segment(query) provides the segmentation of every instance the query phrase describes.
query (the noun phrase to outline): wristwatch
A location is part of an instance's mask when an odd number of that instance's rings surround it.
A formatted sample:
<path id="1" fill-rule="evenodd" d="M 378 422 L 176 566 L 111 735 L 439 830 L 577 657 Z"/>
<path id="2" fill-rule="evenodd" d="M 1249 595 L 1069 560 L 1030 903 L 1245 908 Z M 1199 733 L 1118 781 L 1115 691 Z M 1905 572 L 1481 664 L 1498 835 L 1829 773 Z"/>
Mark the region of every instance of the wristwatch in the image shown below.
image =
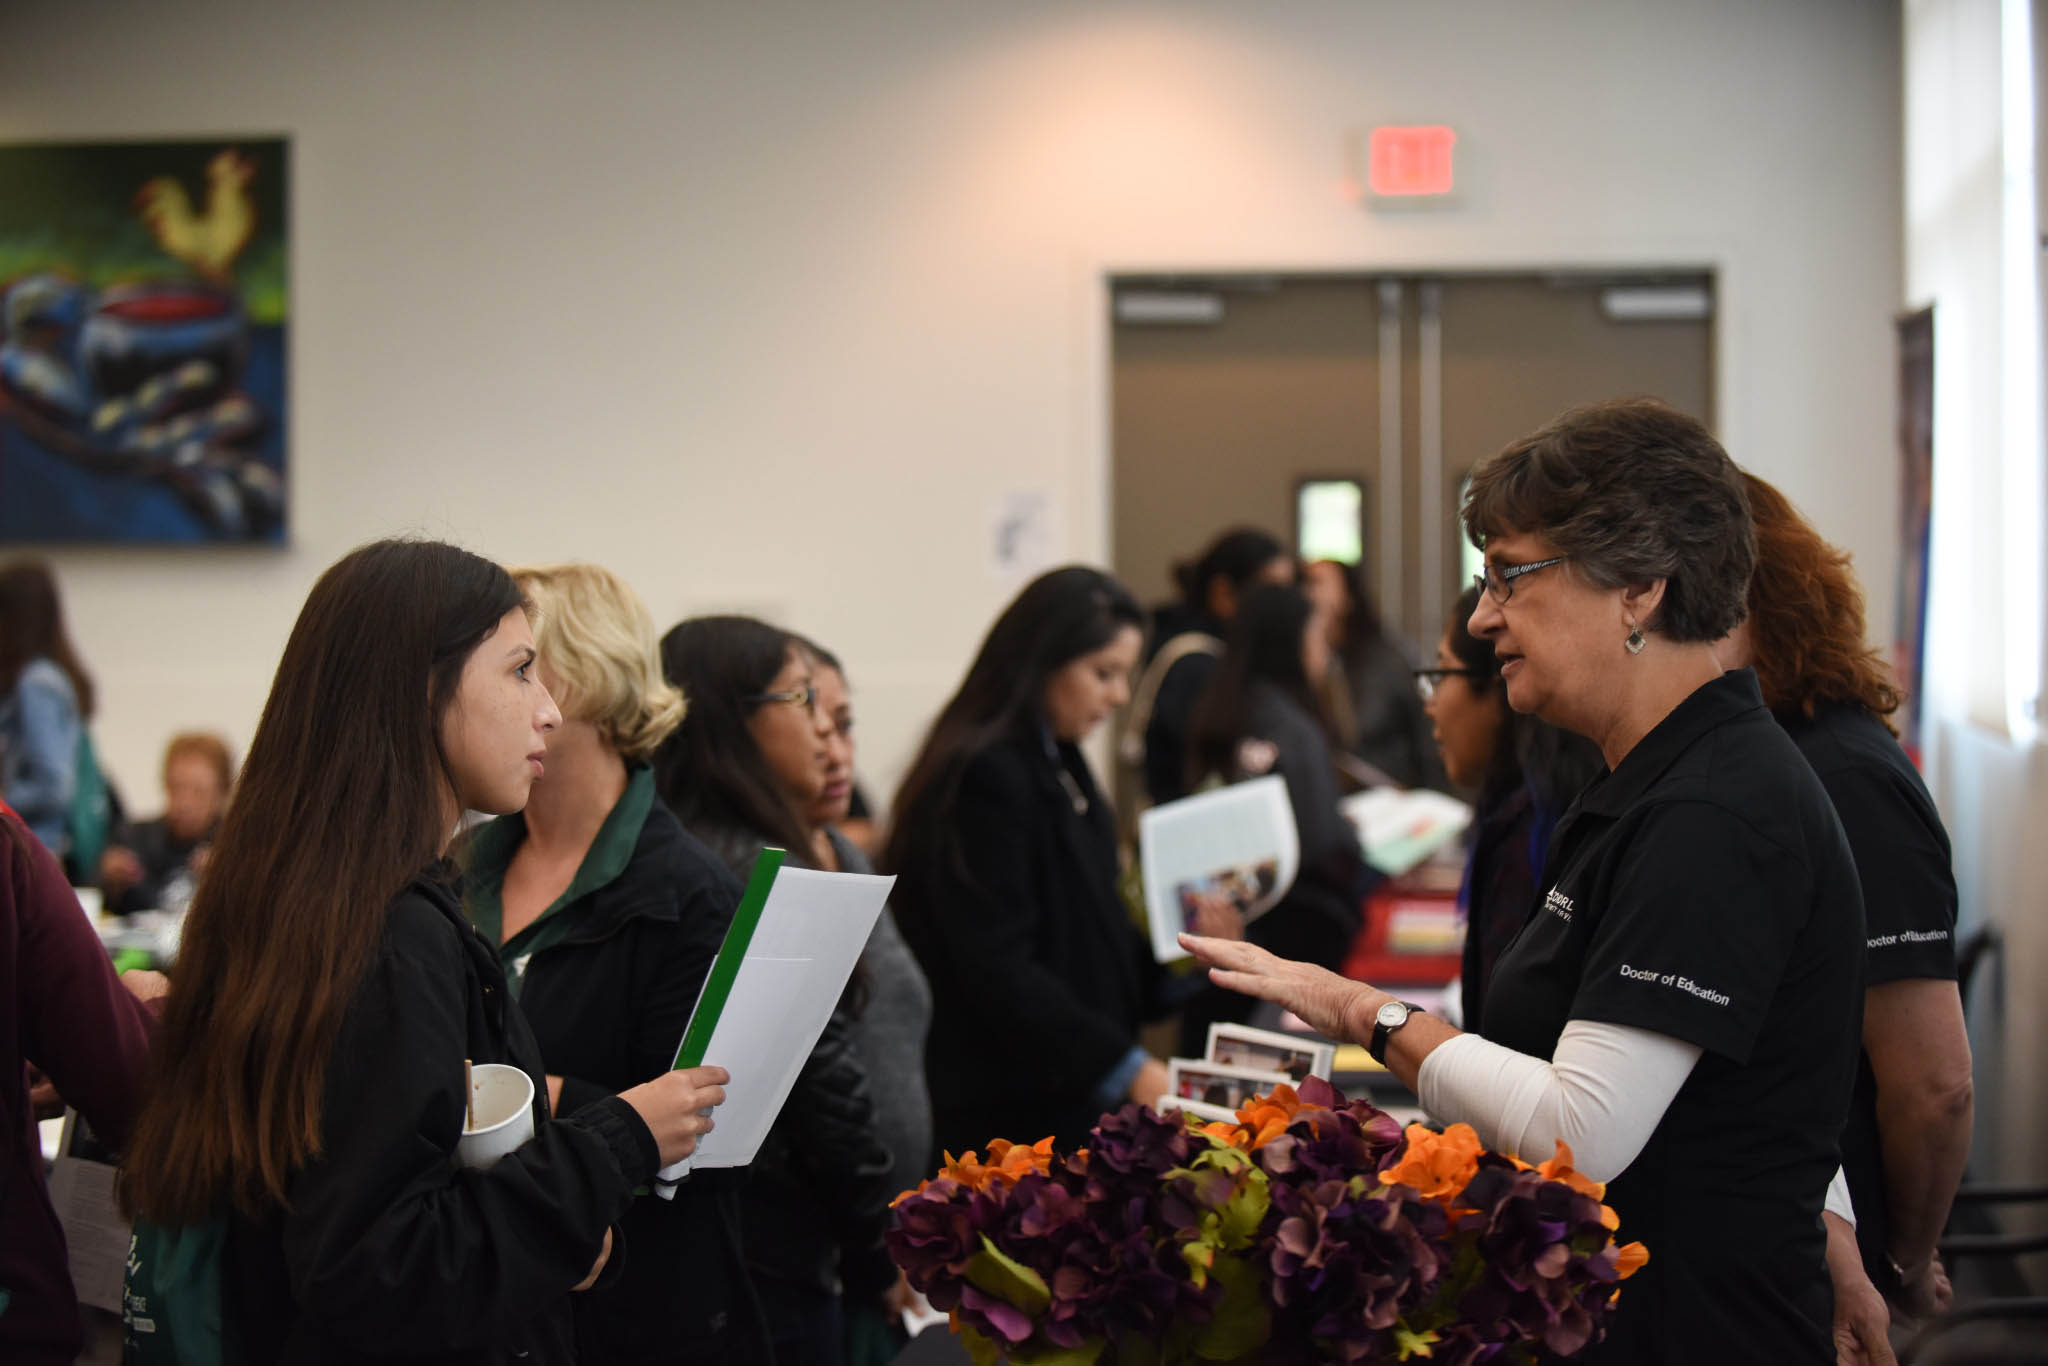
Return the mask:
<path id="1" fill-rule="evenodd" d="M 1420 1006 L 1413 1003 L 1396 1000 L 1384 1004 L 1376 1011 L 1374 1028 L 1367 1049 L 1370 1056 L 1382 1066 L 1386 1066 L 1386 1053 L 1393 1032 L 1405 1025 L 1412 1014 L 1422 1010 Z"/>

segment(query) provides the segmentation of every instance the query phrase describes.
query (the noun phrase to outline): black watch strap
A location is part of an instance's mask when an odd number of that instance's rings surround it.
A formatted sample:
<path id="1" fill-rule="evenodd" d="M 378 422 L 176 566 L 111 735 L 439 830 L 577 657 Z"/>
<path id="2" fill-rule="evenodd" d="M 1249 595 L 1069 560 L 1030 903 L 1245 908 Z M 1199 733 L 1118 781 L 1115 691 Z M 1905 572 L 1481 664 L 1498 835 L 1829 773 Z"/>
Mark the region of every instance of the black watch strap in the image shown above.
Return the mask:
<path id="1" fill-rule="evenodd" d="M 1370 1057 L 1382 1066 L 1386 1066 L 1386 1054 L 1394 1028 L 1376 1020 L 1367 1048 Z M 1413 1015 L 1422 1011 L 1423 1007 L 1413 1002 L 1400 1001 L 1409 1014 L 1400 1022 L 1404 1026 Z"/>

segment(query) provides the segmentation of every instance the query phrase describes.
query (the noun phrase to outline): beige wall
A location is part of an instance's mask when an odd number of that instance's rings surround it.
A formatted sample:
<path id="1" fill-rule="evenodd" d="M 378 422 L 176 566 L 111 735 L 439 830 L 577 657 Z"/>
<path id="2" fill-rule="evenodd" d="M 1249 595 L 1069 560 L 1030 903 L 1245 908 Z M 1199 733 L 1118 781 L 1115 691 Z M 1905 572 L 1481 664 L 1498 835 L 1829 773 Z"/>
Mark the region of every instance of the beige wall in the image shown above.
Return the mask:
<path id="1" fill-rule="evenodd" d="M 1718 419 L 1732 451 L 1789 491 L 1867 567 L 1878 624 L 1889 622 L 1892 479 L 1890 318 L 1900 282 L 1898 12 L 1885 4 L 1608 0 L 1570 5 L 1361 3 L 1074 5 L 603 3 L 98 4 L 14 7 L 0 49 L 0 138 L 119 137 L 284 131 L 294 138 L 293 548 L 282 553 L 72 551 L 60 556 L 81 645 L 106 685 L 101 744 L 131 793 L 149 794 L 157 745 L 172 727 L 211 723 L 245 742 L 296 605 L 317 571 L 357 541 L 401 529 L 447 536 L 504 559 L 595 557 L 630 576 L 663 620 L 716 604 L 773 610 L 843 651 L 865 698 L 866 767 L 886 787 L 1011 587 L 986 565 L 991 505 L 1007 491 L 1050 491 L 1063 555 L 1099 559 L 1106 549 L 1107 321 L 1100 280 L 1106 269 L 1440 267 L 1709 262 L 1721 270 Z M 1342 194 L 1346 133 L 1383 121 L 1455 123 L 1465 207 L 1374 216 Z"/>

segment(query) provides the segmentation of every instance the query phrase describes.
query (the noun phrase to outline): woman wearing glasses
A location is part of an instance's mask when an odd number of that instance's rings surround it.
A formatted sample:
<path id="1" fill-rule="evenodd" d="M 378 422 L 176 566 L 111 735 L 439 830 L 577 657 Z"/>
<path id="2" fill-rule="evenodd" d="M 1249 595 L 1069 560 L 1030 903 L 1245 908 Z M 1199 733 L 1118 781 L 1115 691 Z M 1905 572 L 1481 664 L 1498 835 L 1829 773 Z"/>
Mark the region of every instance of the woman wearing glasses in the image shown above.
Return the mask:
<path id="1" fill-rule="evenodd" d="M 1525 921 L 1544 873 L 1550 835 L 1571 801 L 1605 766 L 1591 742 L 1511 709 L 1492 645 L 1466 629 L 1482 590 L 1476 583 L 1459 596 L 1438 645 L 1436 666 L 1414 672 L 1435 739 L 1452 782 L 1475 796 L 1470 854 L 1458 897 L 1468 923 L 1460 975 L 1462 1027 L 1482 1031 L 1485 988 L 1500 954 Z"/>
<path id="2" fill-rule="evenodd" d="M 879 1300 L 898 1276 L 881 1243 L 891 1196 L 889 1155 L 879 1136 L 869 1079 L 854 1045 L 854 1025 L 865 974 L 858 968 L 847 998 L 833 1014 L 750 1170 L 741 1198 L 744 1251 L 770 1327 L 774 1360 L 781 1366 L 836 1365 L 843 1359 L 843 1299 L 863 1303 Z M 795 864 L 811 861 L 810 813 L 825 785 L 829 720 L 818 711 L 811 658 L 792 634 L 749 617 L 722 616 L 691 619 L 671 629 L 661 642 L 662 669 L 688 700 L 688 715 L 655 756 L 656 787 L 686 828 L 744 879 L 764 846 L 783 847 Z"/>
<path id="3" fill-rule="evenodd" d="M 1194 944 L 1221 984 L 1286 1003 L 1320 1029 L 1363 1041 L 1444 1120 L 1470 1122 L 1489 1145 L 1541 1158 L 1563 1139 L 1621 1216 L 1623 1235 L 1649 1244 L 1650 1266 L 1624 1288 L 1609 1335 L 1584 1358 L 1601 1362 L 1833 1362 L 1830 1291 L 1820 1219 L 1855 1073 L 1863 911 L 1854 866 L 1826 792 L 1762 703 L 1754 673 L 1723 672 L 1715 645 L 1743 616 L 1756 542 L 1739 471 L 1700 424 L 1653 400 L 1592 404 L 1511 445 L 1475 473 L 1463 521 L 1488 564 L 1471 631 L 1494 644 L 1510 706 L 1592 739 L 1610 770 L 1584 791 L 1554 832 L 1538 905 L 1496 966 L 1480 1033 L 1462 1033 L 1376 989 L 1240 945 Z"/>

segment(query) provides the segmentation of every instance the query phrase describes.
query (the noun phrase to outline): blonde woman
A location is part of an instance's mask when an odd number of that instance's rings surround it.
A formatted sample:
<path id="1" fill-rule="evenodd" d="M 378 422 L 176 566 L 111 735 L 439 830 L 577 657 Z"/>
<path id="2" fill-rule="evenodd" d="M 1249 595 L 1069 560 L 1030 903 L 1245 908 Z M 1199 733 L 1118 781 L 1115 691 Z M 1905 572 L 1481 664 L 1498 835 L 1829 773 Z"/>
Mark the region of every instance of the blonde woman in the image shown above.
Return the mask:
<path id="1" fill-rule="evenodd" d="M 648 758 L 684 719 L 685 699 L 662 678 L 653 623 L 633 590 L 614 574 L 590 564 L 513 569 L 513 577 L 535 611 L 540 676 L 563 712 L 526 809 L 480 827 L 466 851 L 466 910 L 497 950 L 509 984 L 538 1039 L 556 1112 L 573 1112 L 667 1067 L 742 890 L 726 866 L 689 835 L 657 797 Z M 630 1253 L 618 1278 L 579 1298 L 576 1336 L 584 1360 L 749 1361 L 759 1354 L 762 1329 L 740 1255 L 734 1189 L 725 1173 L 706 1172 L 683 1184 L 672 1202 L 640 1197 L 622 1221 Z"/>

